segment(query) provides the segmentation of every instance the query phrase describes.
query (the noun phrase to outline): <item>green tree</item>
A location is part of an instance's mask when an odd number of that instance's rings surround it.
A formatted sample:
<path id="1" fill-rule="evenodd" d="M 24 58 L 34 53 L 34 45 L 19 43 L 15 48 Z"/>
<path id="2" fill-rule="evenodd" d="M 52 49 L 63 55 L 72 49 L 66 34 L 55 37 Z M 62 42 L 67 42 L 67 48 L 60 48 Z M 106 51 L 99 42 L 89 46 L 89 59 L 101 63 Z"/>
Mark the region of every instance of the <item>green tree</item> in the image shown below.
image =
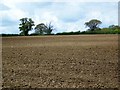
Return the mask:
<path id="1" fill-rule="evenodd" d="M 44 34 L 51 34 L 54 29 L 52 24 L 51 26 L 51 21 L 50 23 L 45 25 L 44 23 L 39 23 L 41 24 L 36 25 L 35 30 L 35 34 L 43 35 Z"/>
<path id="2" fill-rule="evenodd" d="M 119 29 L 120 31 L 120 26 L 116 25 L 110 25 L 109 28 L 110 29 L 114 30 Z"/>
<path id="3" fill-rule="evenodd" d="M 99 26 L 102 22 L 101 21 L 96 19 L 93 19 L 88 22 L 85 22 L 86 27 L 89 27 L 91 31 L 93 31 L 100 28 L 99 27 Z"/>
<path id="4" fill-rule="evenodd" d="M 27 36 L 29 31 L 32 30 L 32 26 L 34 26 L 34 20 L 33 22 L 31 18 L 27 19 L 29 18 L 24 18 L 20 19 L 21 23 L 19 24 L 19 28 L 21 32 L 22 31 L 21 33 L 26 36 Z"/>
<path id="5" fill-rule="evenodd" d="M 110 29 L 112 33 L 113 32 L 116 34 L 120 34 L 120 26 L 118 25 L 110 25 L 109 27 L 109 31 Z"/>
<path id="6" fill-rule="evenodd" d="M 45 24 L 43 23 L 39 23 L 41 24 L 36 25 L 35 29 L 35 33 L 41 35 L 43 35 L 45 31 L 47 28 Z"/>

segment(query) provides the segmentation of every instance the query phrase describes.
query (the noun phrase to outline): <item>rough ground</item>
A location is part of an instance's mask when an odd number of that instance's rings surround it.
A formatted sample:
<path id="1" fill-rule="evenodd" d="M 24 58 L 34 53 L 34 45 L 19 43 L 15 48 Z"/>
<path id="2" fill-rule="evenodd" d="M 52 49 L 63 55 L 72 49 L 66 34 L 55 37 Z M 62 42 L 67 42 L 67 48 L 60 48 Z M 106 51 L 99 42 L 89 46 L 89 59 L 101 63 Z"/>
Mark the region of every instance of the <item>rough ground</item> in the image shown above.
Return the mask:
<path id="1" fill-rule="evenodd" d="M 43 36 L 15 37 L 3 37 L 2 40 L 3 40 L 2 45 L 3 45 L 2 50 L 2 65 L 3 73 L 2 71 L 3 79 L 3 87 L 10 88 L 15 87 L 26 88 L 30 87 L 35 88 L 35 87 L 40 88 L 55 88 L 53 87 L 60 88 L 91 88 L 89 87 L 96 88 L 117 88 L 118 86 L 118 77 L 117 79 L 118 67 L 117 65 L 118 61 L 118 36 L 116 35 L 77 35 L 73 36 Z"/>

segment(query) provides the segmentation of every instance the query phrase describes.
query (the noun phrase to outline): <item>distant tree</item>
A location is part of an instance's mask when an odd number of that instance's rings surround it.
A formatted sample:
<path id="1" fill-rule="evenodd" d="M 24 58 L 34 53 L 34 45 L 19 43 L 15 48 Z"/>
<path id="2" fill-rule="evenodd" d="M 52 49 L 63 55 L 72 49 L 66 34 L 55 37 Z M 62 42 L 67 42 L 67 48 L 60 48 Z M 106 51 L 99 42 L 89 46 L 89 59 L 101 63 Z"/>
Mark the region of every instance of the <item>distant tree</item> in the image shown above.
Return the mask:
<path id="1" fill-rule="evenodd" d="M 85 22 L 86 27 L 89 27 L 91 31 L 93 31 L 99 28 L 99 26 L 102 22 L 101 21 L 96 19 L 93 19 L 88 22 Z"/>
<path id="2" fill-rule="evenodd" d="M 45 25 L 44 23 L 39 23 L 41 24 L 36 25 L 35 30 L 35 34 L 43 35 L 44 34 L 51 34 L 51 33 L 54 29 L 52 24 L 51 26 L 51 21 L 50 23 Z"/>
<path id="3" fill-rule="evenodd" d="M 110 25 L 109 28 L 114 28 L 116 26 L 114 25 Z"/>
<path id="4" fill-rule="evenodd" d="M 53 25 L 51 25 L 51 21 L 49 24 L 46 24 L 47 29 L 45 31 L 46 34 L 51 34 L 54 29 Z"/>
<path id="5" fill-rule="evenodd" d="M 119 29 L 120 31 L 120 26 L 116 25 L 111 25 L 110 24 L 109 29 L 113 29 L 114 30 Z"/>
<path id="6" fill-rule="evenodd" d="M 44 34 L 44 33 L 47 28 L 45 24 L 43 23 L 39 23 L 41 24 L 36 25 L 35 29 L 35 33 L 40 35 Z"/>
<path id="7" fill-rule="evenodd" d="M 29 31 L 32 30 L 32 26 L 34 26 L 34 20 L 33 22 L 31 18 L 27 19 L 29 18 L 23 18 L 19 20 L 22 22 L 19 24 L 19 28 L 21 32 L 22 31 L 21 33 L 25 35 L 26 36 L 27 36 Z"/>
<path id="8" fill-rule="evenodd" d="M 114 32 L 116 34 L 120 34 L 120 26 L 118 25 L 110 25 L 108 29 L 112 32 Z"/>

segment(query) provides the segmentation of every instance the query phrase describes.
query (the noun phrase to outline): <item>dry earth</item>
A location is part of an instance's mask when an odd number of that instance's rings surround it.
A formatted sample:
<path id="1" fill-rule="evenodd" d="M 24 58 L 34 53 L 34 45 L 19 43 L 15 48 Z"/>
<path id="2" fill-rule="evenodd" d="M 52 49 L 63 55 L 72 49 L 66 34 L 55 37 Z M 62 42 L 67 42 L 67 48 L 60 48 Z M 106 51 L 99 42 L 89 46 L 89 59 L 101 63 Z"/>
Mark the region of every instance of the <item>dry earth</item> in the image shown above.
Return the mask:
<path id="1" fill-rule="evenodd" d="M 33 36 L 23 37 L 25 36 L 19 37 L 3 37 L 2 40 L 2 69 L 3 83 L 3 87 L 10 88 L 18 87 L 22 88 L 26 88 L 30 87 L 35 88 L 89 88 L 118 88 L 118 77 L 117 79 L 118 73 L 118 64 L 117 66 L 118 60 L 118 36 L 116 35 L 77 35 L 73 36 L 72 35 L 68 36 Z"/>

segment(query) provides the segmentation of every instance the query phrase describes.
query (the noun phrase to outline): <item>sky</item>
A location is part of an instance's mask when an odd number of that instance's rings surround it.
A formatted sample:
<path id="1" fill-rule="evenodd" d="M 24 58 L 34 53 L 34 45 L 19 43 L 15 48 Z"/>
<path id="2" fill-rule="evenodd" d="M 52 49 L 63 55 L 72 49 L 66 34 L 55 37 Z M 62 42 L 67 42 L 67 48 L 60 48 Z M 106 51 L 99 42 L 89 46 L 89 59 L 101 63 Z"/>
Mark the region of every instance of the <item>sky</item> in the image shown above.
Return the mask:
<path id="1" fill-rule="evenodd" d="M 53 32 L 54 33 L 62 32 L 79 31 L 84 31 L 88 29 L 88 28 L 85 27 L 84 23 L 89 21 L 92 19 L 97 19 L 103 22 L 102 23 L 100 26 L 101 28 L 110 26 L 111 25 L 118 25 L 118 0 L 113 0 L 109 1 L 105 0 L 97 0 L 99 1 L 91 0 L 83 0 L 85 1 L 79 0 L 75 0 L 73 1 L 69 0 L 63 1 L 65 0 L 1 0 L 0 3 L 0 34 L 3 33 L 10 34 L 14 33 L 15 34 L 20 33 L 19 28 L 18 29 L 20 22 L 19 20 L 22 18 L 26 18 L 24 17 L 31 18 L 35 23 L 35 25 L 42 23 L 49 24 L 47 23 L 51 22 L 55 29 Z M 33 30 L 28 33 L 32 33 L 35 31 Z"/>

